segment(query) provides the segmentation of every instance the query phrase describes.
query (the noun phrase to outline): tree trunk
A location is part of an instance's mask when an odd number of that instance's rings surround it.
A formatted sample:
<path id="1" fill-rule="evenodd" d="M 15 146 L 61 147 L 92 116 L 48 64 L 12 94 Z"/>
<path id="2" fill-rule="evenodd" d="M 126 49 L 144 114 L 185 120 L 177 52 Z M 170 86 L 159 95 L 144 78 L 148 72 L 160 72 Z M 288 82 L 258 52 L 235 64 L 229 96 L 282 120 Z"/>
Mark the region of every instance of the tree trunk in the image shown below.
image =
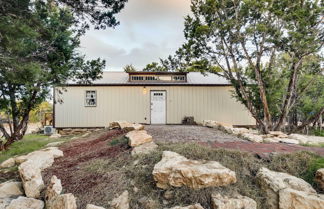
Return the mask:
<path id="1" fill-rule="evenodd" d="M 280 117 L 275 127 L 274 126 L 274 130 L 278 131 L 281 130 L 282 126 L 283 126 L 289 112 L 290 106 L 291 108 L 291 103 L 293 96 L 295 92 L 297 80 L 298 70 L 300 63 L 301 65 L 302 60 L 300 59 L 298 62 L 293 64 L 293 67 L 287 91 L 287 94 L 283 105 L 282 108 Z"/>
<path id="2" fill-rule="evenodd" d="M 319 111 L 319 112 L 314 115 L 302 124 L 291 131 L 291 133 L 294 132 L 299 131 L 305 128 L 306 127 L 307 127 L 312 123 L 320 118 L 323 113 L 324 115 L 324 107 L 322 107 Z"/>

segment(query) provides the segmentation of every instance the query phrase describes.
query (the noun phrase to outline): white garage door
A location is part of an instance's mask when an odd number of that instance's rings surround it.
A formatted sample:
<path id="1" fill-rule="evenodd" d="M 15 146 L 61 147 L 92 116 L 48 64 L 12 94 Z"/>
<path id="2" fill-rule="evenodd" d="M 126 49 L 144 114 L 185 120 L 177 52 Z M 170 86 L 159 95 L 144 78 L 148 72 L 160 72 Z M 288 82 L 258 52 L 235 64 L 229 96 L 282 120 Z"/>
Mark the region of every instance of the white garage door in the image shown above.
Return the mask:
<path id="1" fill-rule="evenodd" d="M 166 91 L 151 91 L 151 124 L 166 124 Z"/>

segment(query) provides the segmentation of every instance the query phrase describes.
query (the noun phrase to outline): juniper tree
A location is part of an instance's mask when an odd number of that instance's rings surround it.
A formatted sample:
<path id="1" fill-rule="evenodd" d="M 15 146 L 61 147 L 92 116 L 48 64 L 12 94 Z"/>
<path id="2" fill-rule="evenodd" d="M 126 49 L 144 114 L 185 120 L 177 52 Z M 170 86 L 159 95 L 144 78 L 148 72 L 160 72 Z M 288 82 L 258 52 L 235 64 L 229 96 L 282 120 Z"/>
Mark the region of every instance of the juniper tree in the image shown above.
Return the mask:
<path id="1" fill-rule="evenodd" d="M 52 86 L 63 84 L 69 80 L 76 80 L 88 83 L 95 79 L 99 78 L 105 65 L 105 61 L 99 59 L 95 60 L 85 60 L 85 57 L 76 50 L 80 44 L 80 36 L 89 28 L 89 24 L 93 24 L 97 29 L 102 28 L 116 26 L 118 23 L 114 16 L 117 13 L 122 9 L 126 0 L 77 1 L 73 0 L 51 0 L 47 1 L 39 0 L 32 1 L 28 0 L 5 0 L 0 2 L 0 112 L 6 113 L 10 128 L 6 129 L 2 121 L 0 121 L 0 130 L 5 140 L 0 141 L 0 150 L 5 149 L 14 142 L 22 139 L 27 129 L 30 111 L 36 107 L 49 96 Z"/>
<path id="2" fill-rule="evenodd" d="M 186 17 L 184 33 L 187 41 L 179 52 L 192 62 L 205 64 L 201 71 L 210 71 L 225 77 L 233 84 L 237 96 L 256 120 L 261 130 L 266 133 L 272 130 L 279 130 L 283 127 L 290 112 L 295 104 L 294 97 L 295 93 L 303 90 L 308 87 L 299 85 L 299 78 L 302 73 L 303 63 L 306 57 L 313 55 L 321 56 L 321 52 L 324 41 L 323 18 L 323 1 L 315 0 L 192 0 L 191 10 L 192 14 Z M 275 71 L 274 63 L 282 53 L 287 53 L 290 58 L 286 63 L 287 81 L 284 85 L 285 92 L 284 96 L 278 103 L 280 107 L 278 117 L 274 118 L 270 111 L 269 96 L 266 80 L 266 75 L 271 74 Z M 320 107 L 314 115 L 316 117 L 324 112 L 324 107 Z M 316 76 L 323 76 L 323 72 L 317 72 Z"/>

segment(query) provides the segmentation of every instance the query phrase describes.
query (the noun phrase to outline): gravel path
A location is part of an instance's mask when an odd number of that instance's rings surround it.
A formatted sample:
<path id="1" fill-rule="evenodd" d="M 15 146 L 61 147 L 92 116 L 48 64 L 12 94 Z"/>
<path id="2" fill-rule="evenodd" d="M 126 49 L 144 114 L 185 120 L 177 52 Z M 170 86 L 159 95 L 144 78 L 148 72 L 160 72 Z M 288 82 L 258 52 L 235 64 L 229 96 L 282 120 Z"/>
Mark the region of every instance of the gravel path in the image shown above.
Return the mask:
<path id="1" fill-rule="evenodd" d="M 243 140 L 231 135 L 227 134 L 215 129 L 200 126 L 180 125 L 146 125 L 145 128 L 149 134 L 153 136 L 154 141 L 159 142 L 187 142 L 191 141 L 200 142 L 224 142 L 243 141 Z"/>

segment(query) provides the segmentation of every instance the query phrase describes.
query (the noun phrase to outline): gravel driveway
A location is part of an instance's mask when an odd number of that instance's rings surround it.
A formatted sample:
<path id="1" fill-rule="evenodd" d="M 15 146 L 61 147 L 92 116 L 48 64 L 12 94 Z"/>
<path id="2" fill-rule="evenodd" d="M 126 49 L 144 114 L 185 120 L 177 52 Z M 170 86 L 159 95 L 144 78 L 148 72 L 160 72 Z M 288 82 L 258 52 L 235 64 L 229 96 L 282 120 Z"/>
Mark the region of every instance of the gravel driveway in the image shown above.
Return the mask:
<path id="1" fill-rule="evenodd" d="M 200 142 L 224 142 L 243 141 L 243 140 L 231 135 L 222 132 L 218 130 L 206 127 L 199 126 L 183 125 L 146 125 L 145 128 L 149 134 L 153 136 L 154 141 L 159 142 L 187 142 L 191 141 Z"/>

